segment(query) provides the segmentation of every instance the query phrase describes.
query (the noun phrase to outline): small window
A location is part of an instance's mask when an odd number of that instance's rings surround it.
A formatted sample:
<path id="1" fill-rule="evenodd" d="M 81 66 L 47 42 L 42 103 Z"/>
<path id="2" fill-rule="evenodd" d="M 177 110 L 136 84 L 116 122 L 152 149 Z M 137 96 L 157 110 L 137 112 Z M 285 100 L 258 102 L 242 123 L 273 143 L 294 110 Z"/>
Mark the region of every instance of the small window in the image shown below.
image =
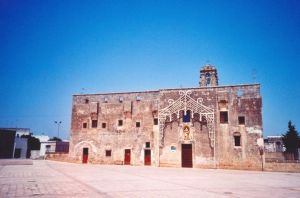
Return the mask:
<path id="1" fill-rule="evenodd" d="M 111 150 L 106 150 L 105 155 L 107 156 L 105 157 L 110 157 L 111 155 Z"/>
<path id="2" fill-rule="evenodd" d="M 97 128 L 98 121 L 96 120 L 92 120 L 92 128 Z"/>
<path id="3" fill-rule="evenodd" d="M 141 96 L 136 96 L 136 101 L 140 101 L 141 100 Z"/>
<path id="4" fill-rule="evenodd" d="M 106 123 L 102 123 L 102 128 L 106 128 Z"/>
<path id="5" fill-rule="evenodd" d="M 89 103 L 89 99 L 85 99 L 85 104 L 88 104 Z"/>
<path id="6" fill-rule="evenodd" d="M 86 148 L 83 148 L 83 155 L 88 155 L 88 148 L 84 147 Z"/>
<path id="7" fill-rule="evenodd" d="M 220 123 L 228 123 L 228 111 L 221 111 L 220 114 Z"/>
<path id="8" fill-rule="evenodd" d="M 234 135 L 234 146 L 241 146 L 241 136 L 239 135 Z"/>
<path id="9" fill-rule="evenodd" d="M 150 148 L 150 142 L 146 142 L 146 146 L 145 144 L 146 148 Z"/>
<path id="10" fill-rule="evenodd" d="M 84 122 L 82 127 L 85 128 L 87 128 L 87 124 L 88 123 Z"/>
<path id="11" fill-rule="evenodd" d="M 238 121 L 240 125 L 244 125 L 245 123 L 245 117 L 243 116 L 239 116 L 238 119 Z"/>
<path id="12" fill-rule="evenodd" d="M 123 126 L 123 120 L 118 120 L 118 126 Z"/>
<path id="13" fill-rule="evenodd" d="M 174 152 L 176 151 L 176 147 L 175 146 L 171 146 L 171 151 Z"/>
<path id="14" fill-rule="evenodd" d="M 223 99 L 222 101 L 221 99 L 219 103 L 224 104 L 228 103 L 227 102 L 227 101 Z"/>
<path id="15" fill-rule="evenodd" d="M 105 104 L 106 103 L 108 102 L 108 98 L 106 96 L 104 99 Z"/>
<path id="16" fill-rule="evenodd" d="M 186 122 L 190 122 L 191 112 L 190 110 L 187 110 L 185 115 L 183 115 L 183 122 L 188 123 Z"/>
<path id="17" fill-rule="evenodd" d="M 136 127 L 139 128 L 141 124 L 140 122 L 136 122 Z"/>
<path id="18" fill-rule="evenodd" d="M 154 118 L 153 123 L 154 121 L 154 125 L 158 125 L 158 118 Z"/>
<path id="19" fill-rule="evenodd" d="M 210 73 L 206 73 L 205 77 L 206 81 L 206 85 L 209 86 L 211 85 L 211 74 Z"/>

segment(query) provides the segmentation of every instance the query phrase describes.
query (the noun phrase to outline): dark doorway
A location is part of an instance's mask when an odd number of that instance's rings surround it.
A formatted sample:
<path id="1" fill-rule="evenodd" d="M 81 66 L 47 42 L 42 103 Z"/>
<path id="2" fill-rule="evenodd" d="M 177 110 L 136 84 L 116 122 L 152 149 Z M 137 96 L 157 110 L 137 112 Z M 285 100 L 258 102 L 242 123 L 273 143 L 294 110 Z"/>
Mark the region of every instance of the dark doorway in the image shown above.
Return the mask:
<path id="1" fill-rule="evenodd" d="M 0 129 L 0 159 L 7 158 L 11 158 L 15 157 L 13 155 L 15 139 L 16 131 L 5 129 Z"/>
<path id="2" fill-rule="evenodd" d="M 129 149 L 125 149 L 124 164 L 126 165 L 130 165 L 131 157 L 131 150 Z"/>
<path id="3" fill-rule="evenodd" d="M 19 148 L 17 148 L 15 149 L 14 158 L 20 158 L 21 156 L 21 149 Z"/>
<path id="4" fill-rule="evenodd" d="M 88 148 L 83 148 L 83 154 L 82 163 L 87 163 L 88 161 Z"/>
<path id="5" fill-rule="evenodd" d="M 193 167 L 192 152 L 192 144 L 182 144 L 182 167 L 188 167 L 192 168 Z"/>
<path id="6" fill-rule="evenodd" d="M 151 150 L 144 150 L 144 165 L 151 165 Z"/>

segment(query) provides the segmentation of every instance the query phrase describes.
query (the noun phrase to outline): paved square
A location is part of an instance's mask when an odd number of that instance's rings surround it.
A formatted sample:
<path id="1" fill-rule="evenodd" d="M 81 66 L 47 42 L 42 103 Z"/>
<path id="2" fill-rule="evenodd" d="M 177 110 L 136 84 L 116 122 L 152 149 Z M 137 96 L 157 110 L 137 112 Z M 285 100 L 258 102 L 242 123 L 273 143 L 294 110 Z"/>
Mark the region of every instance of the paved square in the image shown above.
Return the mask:
<path id="1" fill-rule="evenodd" d="M 300 173 L 284 173 L 268 172 L 246 171 L 222 170 L 196 169 L 172 168 L 140 167 L 128 166 L 91 165 L 76 164 L 51 161 L 33 161 L 33 165 L 0 165 L 0 197 L 96 197 L 181 197 L 283 197 L 300 197 Z"/>

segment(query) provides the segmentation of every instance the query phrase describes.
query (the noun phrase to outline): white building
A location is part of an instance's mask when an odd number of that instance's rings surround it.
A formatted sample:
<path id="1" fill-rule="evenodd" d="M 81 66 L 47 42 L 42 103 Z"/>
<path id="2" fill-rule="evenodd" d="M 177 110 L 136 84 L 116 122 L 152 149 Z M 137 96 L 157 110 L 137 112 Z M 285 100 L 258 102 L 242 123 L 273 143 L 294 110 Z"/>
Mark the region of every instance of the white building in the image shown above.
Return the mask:
<path id="1" fill-rule="evenodd" d="M 48 153 L 54 153 L 56 148 L 56 141 L 43 141 L 45 142 L 41 142 L 40 153 L 40 157 L 45 157 L 45 154 Z"/>
<path id="2" fill-rule="evenodd" d="M 265 151 L 268 152 L 284 152 L 285 150 L 285 148 L 283 144 L 282 137 L 283 136 L 268 136 L 266 137 L 268 138 L 264 139 Z"/>

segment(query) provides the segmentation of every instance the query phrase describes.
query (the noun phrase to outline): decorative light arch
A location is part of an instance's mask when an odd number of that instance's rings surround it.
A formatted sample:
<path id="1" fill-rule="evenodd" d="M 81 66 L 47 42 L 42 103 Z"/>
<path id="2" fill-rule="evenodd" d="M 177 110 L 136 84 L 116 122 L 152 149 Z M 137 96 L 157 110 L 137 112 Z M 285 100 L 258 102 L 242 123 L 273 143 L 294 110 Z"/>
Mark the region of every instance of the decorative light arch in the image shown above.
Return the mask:
<path id="1" fill-rule="evenodd" d="M 170 119 L 171 122 L 172 120 L 172 114 L 177 114 L 177 118 L 181 117 L 180 116 L 180 111 L 184 110 L 184 114 L 186 114 L 187 110 L 191 110 L 191 116 L 193 119 L 194 113 L 198 113 L 200 116 L 200 121 L 202 121 L 202 116 L 206 119 L 209 132 L 210 145 L 213 149 L 215 146 L 215 136 L 214 109 L 210 107 L 208 107 L 202 104 L 203 100 L 202 98 L 197 98 L 197 100 L 194 99 L 190 96 L 193 90 L 189 90 L 183 91 L 182 90 L 178 92 L 180 96 L 175 102 L 172 98 L 168 100 L 169 105 L 158 112 L 159 124 L 160 146 L 161 147 L 163 147 L 164 143 L 164 134 L 165 122 L 168 115 Z"/>

